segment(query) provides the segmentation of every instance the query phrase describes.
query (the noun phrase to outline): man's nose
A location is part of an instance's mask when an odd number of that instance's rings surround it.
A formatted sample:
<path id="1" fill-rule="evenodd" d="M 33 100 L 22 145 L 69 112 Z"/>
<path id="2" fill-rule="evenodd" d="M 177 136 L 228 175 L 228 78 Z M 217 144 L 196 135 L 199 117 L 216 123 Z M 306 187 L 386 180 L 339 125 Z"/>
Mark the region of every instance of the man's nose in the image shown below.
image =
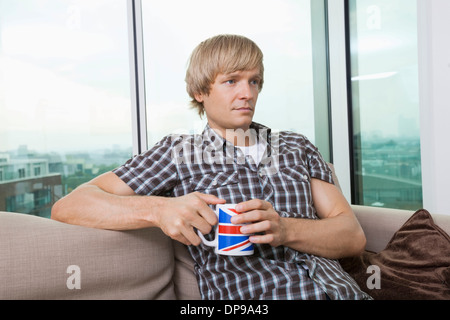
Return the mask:
<path id="1" fill-rule="evenodd" d="M 245 82 L 241 82 L 239 89 L 239 97 L 240 99 L 249 100 L 253 98 L 254 96 L 254 94 L 253 89 L 249 83 Z"/>

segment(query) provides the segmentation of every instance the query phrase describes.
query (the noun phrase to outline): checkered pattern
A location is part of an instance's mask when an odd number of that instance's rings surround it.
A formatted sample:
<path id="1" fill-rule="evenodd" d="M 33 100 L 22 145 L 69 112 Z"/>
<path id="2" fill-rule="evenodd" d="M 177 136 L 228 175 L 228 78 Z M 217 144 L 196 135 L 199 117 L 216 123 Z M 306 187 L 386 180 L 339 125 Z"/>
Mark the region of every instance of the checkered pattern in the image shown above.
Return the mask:
<path id="1" fill-rule="evenodd" d="M 313 177 L 333 184 L 331 172 L 314 145 L 302 135 L 290 132 L 282 132 L 276 133 L 261 125 L 253 123 L 252 128 L 258 135 L 259 140 L 267 143 L 267 149 L 261 163 L 257 165 L 249 158 L 207 126 L 202 135 L 169 135 L 148 151 L 131 159 L 125 164 L 113 171 L 139 195 L 180 196 L 196 191 L 214 195 L 226 199 L 228 203 L 237 203 L 256 198 L 268 200 L 282 217 L 318 219 L 313 203 L 310 182 Z M 299 252 L 287 247 L 275 247 L 257 244 L 254 255 L 241 257 L 215 255 L 213 248 L 203 245 L 198 247 L 190 246 L 189 249 L 196 263 L 195 268 L 202 298 L 207 299 L 324 299 L 328 296 L 332 299 L 366 299 L 370 297 L 359 289 L 356 283 L 341 267 L 337 261 Z"/>

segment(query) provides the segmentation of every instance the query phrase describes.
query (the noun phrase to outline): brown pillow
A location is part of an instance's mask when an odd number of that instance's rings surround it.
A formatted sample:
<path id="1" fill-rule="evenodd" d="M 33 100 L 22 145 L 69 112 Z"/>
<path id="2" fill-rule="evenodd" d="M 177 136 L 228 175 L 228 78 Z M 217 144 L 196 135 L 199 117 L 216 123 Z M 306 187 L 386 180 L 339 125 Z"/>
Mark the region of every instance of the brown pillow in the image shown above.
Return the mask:
<path id="1" fill-rule="evenodd" d="M 341 260 L 342 267 L 354 278 L 361 288 L 375 299 L 393 300 L 434 299 L 450 299 L 450 236 L 435 224 L 430 214 L 425 210 L 419 210 L 396 232 L 384 250 L 378 253 L 365 252 L 360 256 Z M 376 271 L 369 266 L 379 267 L 379 282 L 376 281 Z"/>

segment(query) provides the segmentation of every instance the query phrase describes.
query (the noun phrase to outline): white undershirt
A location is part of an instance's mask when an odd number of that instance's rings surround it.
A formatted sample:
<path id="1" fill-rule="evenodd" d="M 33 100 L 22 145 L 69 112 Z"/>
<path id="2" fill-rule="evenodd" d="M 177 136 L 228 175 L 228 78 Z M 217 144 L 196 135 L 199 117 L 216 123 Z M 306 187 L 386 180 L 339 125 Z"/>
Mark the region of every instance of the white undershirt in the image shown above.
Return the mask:
<path id="1" fill-rule="evenodd" d="M 249 146 L 237 146 L 237 148 L 238 148 L 243 152 L 244 156 L 248 156 L 247 155 L 251 156 L 258 166 L 261 161 L 265 151 L 265 142 L 259 142 L 259 143 Z"/>

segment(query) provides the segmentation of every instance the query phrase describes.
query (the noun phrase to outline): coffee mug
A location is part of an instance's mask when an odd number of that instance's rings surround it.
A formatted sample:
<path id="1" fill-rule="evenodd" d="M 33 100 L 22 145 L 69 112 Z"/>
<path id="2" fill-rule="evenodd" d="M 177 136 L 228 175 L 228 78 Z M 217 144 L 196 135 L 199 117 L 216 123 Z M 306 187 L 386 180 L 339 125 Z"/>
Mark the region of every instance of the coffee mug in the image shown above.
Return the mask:
<path id="1" fill-rule="evenodd" d="M 215 239 L 211 241 L 205 239 L 201 232 L 197 231 L 199 236 L 204 244 L 208 246 L 215 247 L 215 251 L 217 254 L 234 256 L 241 256 L 252 255 L 254 252 L 253 242 L 252 244 L 249 239 L 250 235 L 245 235 L 240 232 L 240 228 L 246 224 L 232 224 L 230 219 L 234 216 L 240 214 L 235 209 L 236 204 L 225 204 L 223 205 L 217 205 L 215 211 L 219 221 L 215 231 Z"/>

